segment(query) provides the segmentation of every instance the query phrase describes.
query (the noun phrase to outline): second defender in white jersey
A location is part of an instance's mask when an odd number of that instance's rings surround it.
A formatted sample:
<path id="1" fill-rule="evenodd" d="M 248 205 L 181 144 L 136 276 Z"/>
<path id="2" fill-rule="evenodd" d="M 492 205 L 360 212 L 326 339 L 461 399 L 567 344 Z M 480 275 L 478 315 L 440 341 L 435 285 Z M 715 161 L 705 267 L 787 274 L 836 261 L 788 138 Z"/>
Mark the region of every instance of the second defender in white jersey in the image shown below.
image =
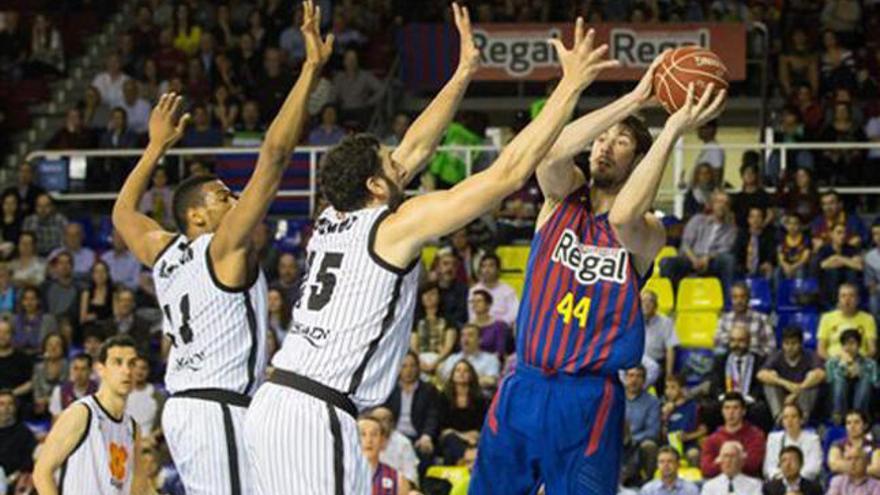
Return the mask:
<path id="1" fill-rule="evenodd" d="M 393 153 L 370 134 L 347 137 L 325 155 L 320 168 L 321 191 L 330 204 L 317 221 L 308 247 L 309 267 L 293 316 L 292 328 L 273 361 L 274 373 L 255 396 L 245 423 L 248 452 L 257 473 L 256 478 L 262 494 L 364 494 L 369 492 L 369 470 L 358 446 L 357 410 L 383 403 L 393 387 L 411 332 L 417 281 L 416 266 L 423 244 L 462 227 L 484 213 L 523 186 L 562 129 L 582 91 L 603 68 L 617 64 L 601 60 L 606 47 L 592 50 L 592 34 L 585 34 L 582 19 L 577 22 L 574 49 L 568 50 L 557 40 L 553 40 L 565 75 L 539 116 L 507 146 L 489 169 L 464 180 L 450 190 L 424 194 L 404 202 L 402 191 L 434 151 L 479 64 L 479 53 L 473 40 L 468 12 L 454 4 L 453 11 L 461 42 L 459 65 L 455 74 L 409 130 Z"/>
<path id="2" fill-rule="evenodd" d="M 126 336 L 118 336 L 107 340 L 100 349 L 97 370 L 102 380 L 98 391 L 73 403 L 61 414 L 47 437 L 37 460 L 33 475 L 35 487 L 41 495 L 72 494 L 122 495 L 147 493 L 146 473 L 140 470 L 138 446 L 139 436 L 137 424 L 125 411 L 127 397 L 132 387 L 132 371 L 137 357 L 134 340 Z"/>
<path id="3" fill-rule="evenodd" d="M 113 223 L 139 260 L 152 269 L 170 351 L 165 381 L 172 395 L 165 405 L 162 420 L 165 438 L 188 495 L 251 494 L 255 485 L 243 442 L 243 420 L 251 397 L 265 373 L 265 348 L 268 313 L 266 306 L 267 288 L 252 241 L 255 229 L 263 220 L 278 189 L 304 125 L 307 97 L 330 53 L 333 39 L 322 42 L 319 31 L 320 14 L 309 0 L 305 3 L 302 29 L 307 55 L 300 76 L 266 133 L 254 171 L 239 199 L 216 176 L 193 176 L 178 184 L 172 202 L 174 217 L 181 234 L 169 233 L 153 220 L 136 210 L 160 156 L 181 137 L 188 116 L 177 118 L 181 97 L 163 94 L 150 120 L 150 145 L 124 184 L 113 210 Z"/>

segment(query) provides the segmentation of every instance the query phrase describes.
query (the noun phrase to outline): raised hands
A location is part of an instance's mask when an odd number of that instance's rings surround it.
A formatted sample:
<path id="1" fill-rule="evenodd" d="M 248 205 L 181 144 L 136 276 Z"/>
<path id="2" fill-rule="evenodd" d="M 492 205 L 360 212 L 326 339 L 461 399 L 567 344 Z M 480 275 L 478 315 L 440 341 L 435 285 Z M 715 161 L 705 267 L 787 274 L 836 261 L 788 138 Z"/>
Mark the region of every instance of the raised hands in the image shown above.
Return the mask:
<path id="1" fill-rule="evenodd" d="M 643 75 L 636 87 L 635 87 L 631 93 L 636 99 L 640 105 L 645 105 L 651 100 L 654 95 L 653 84 L 654 74 L 657 68 L 668 53 L 672 51 L 672 49 L 667 49 L 657 56 L 650 66 Z"/>
<path id="2" fill-rule="evenodd" d="M 686 132 L 696 128 L 718 117 L 723 110 L 726 102 L 727 91 L 723 89 L 716 92 L 714 83 L 710 83 L 703 92 L 699 100 L 695 102 L 695 88 L 692 82 L 688 87 L 686 104 L 668 118 L 666 125 L 681 133 Z"/>
<path id="3" fill-rule="evenodd" d="M 151 113 L 148 125 L 149 135 L 150 141 L 167 148 L 171 147 L 183 136 L 186 126 L 190 119 L 190 114 L 188 113 L 178 117 L 178 113 L 181 108 L 183 97 L 172 92 L 161 95 L 157 104 Z"/>
<path id="4" fill-rule="evenodd" d="M 320 31 L 321 19 L 321 12 L 320 7 L 314 5 L 314 0 L 307 0 L 303 2 L 303 21 L 301 27 L 301 31 L 303 35 L 306 49 L 306 63 L 310 63 L 323 66 L 329 58 L 332 52 L 334 38 L 333 34 L 330 34 L 322 41 Z"/>
<path id="5" fill-rule="evenodd" d="M 607 60 L 603 58 L 609 48 L 606 43 L 595 49 L 593 47 L 595 32 L 591 29 L 585 33 L 584 18 L 578 17 L 575 28 L 574 43 L 571 50 L 566 49 L 561 40 L 555 39 L 548 40 L 556 49 L 563 71 L 563 80 L 567 79 L 582 89 L 590 85 L 602 70 L 621 66 L 618 60 Z"/>
<path id="6" fill-rule="evenodd" d="M 468 77 L 473 76 L 479 68 L 480 62 L 480 54 L 474 42 L 472 29 L 469 14 L 467 7 L 461 7 L 456 3 L 452 4 L 455 23 L 460 37 L 460 50 L 458 70 Z"/>

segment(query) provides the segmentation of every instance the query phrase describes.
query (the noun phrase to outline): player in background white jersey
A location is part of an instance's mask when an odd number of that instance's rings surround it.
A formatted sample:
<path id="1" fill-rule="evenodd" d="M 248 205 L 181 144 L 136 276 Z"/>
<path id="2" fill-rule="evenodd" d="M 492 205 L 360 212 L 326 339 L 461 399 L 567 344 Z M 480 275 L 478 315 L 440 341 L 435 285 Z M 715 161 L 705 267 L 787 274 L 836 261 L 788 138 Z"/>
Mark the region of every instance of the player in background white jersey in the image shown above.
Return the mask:
<path id="1" fill-rule="evenodd" d="M 304 127 L 308 96 L 332 50 L 332 35 L 322 41 L 319 30 L 320 10 L 309 0 L 303 3 L 304 12 L 302 29 L 307 55 L 296 83 L 266 133 L 254 171 L 239 199 L 216 177 L 187 179 L 177 186 L 173 200 L 174 218 L 183 236 L 165 230 L 152 219 L 136 210 L 158 160 L 182 135 L 189 116 L 178 117 L 182 97 L 171 94 L 162 96 L 149 121 L 150 144 L 121 190 L 113 211 L 113 224 L 142 264 L 154 267 L 158 297 L 165 316 L 165 330 L 171 342 L 166 383 L 172 394 L 163 411 L 163 431 L 188 495 L 252 493 L 253 483 L 244 447 L 242 425 L 246 407 L 265 370 L 266 288 L 252 241 L 254 231 L 266 215 Z"/>
<path id="2" fill-rule="evenodd" d="M 40 495 L 75 494 L 120 495 L 149 493 L 146 474 L 140 470 L 138 446 L 140 436 L 135 422 L 125 411 L 127 398 L 132 389 L 132 371 L 137 357 L 134 340 L 127 336 L 116 336 L 105 341 L 101 348 L 96 368 L 101 381 L 96 393 L 74 402 L 60 415 L 46 438 L 34 468 L 33 479 L 35 487 Z"/>
<path id="3" fill-rule="evenodd" d="M 568 120 L 582 92 L 604 68 L 618 65 L 602 58 L 608 47 L 593 50 L 593 32 L 585 33 L 583 20 L 578 18 L 573 49 L 567 50 L 560 40 L 552 40 L 565 74 L 540 115 L 509 143 L 492 166 L 447 190 L 425 194 L 403 202 L 402 190 L 433 153 L 479 65 L 480 54 L 474 43 L 468 11 L 452 4 L 461 44 L 459 66 L 448 83 L 406 133 L 399 147 L 392 152 L 369 134 L 347 137 L 325 155 L 320 169 L 321 191 L 330 204 L 317 221 L 308 247 L 309 269 L 304 280 L 302 294 L 293 311 L 292 329 L 273 359 L 274 372 L 256 394 L 246 419 L 246 440 L 261 494 L 327 495 L 364 494 L 369 492 L 369 469 L 360 452 L 355 415 L 362 409 L 383 403 L 393 386 L 410 337 L 418 275 L 415 266 L 425 243 L 460 228 L 499 204 L 504 198 L 523 187 Z"/>

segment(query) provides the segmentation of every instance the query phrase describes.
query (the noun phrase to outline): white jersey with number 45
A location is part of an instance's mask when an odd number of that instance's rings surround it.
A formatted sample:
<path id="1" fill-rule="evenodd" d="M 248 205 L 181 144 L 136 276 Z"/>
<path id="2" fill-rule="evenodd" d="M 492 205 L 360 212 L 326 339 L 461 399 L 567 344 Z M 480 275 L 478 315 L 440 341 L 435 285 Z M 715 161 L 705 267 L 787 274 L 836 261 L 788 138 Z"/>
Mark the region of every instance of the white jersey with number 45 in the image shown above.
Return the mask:
<path id="1" fill-rule="evenodd" d="M 308 270 L 303 279 L 300 298 L 294 306 L 290 331 L 272 362 L 274 367 L 295 372 L 348 395 L 359 409 L 374 406 L 385 401 L 396 382 L 401 361 L 409 344 L 418 280 L 417 259 L 405 269 L 394 267 L 378 257 L 373 249 L 378 226 L 390 212 L 387 205 L 342 213 L 329 206 L 317 219 L 308 246 Z"/>

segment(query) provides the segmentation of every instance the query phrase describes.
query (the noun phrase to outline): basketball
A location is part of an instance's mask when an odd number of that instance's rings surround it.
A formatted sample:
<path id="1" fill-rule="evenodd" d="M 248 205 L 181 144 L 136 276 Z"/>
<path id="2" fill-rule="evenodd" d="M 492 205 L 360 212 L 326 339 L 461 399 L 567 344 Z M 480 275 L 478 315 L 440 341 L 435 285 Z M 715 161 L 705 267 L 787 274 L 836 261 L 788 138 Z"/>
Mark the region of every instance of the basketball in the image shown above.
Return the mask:
<path id="1" fill-rule="evenodd" d="M 727 68 L 718 56 L 710 50 L 697 46 L 689 46 L 679 48 L 667 53 L 661 62 L 654 75 L 653 87 L 657 98 L 669 114 L 676 112 L 685 103 L 689 83 L 695 83 L 695 96 L 699 98 L 709 83 L 715 83 L 716 89 L 728 89 L 727 74 Z"/>

